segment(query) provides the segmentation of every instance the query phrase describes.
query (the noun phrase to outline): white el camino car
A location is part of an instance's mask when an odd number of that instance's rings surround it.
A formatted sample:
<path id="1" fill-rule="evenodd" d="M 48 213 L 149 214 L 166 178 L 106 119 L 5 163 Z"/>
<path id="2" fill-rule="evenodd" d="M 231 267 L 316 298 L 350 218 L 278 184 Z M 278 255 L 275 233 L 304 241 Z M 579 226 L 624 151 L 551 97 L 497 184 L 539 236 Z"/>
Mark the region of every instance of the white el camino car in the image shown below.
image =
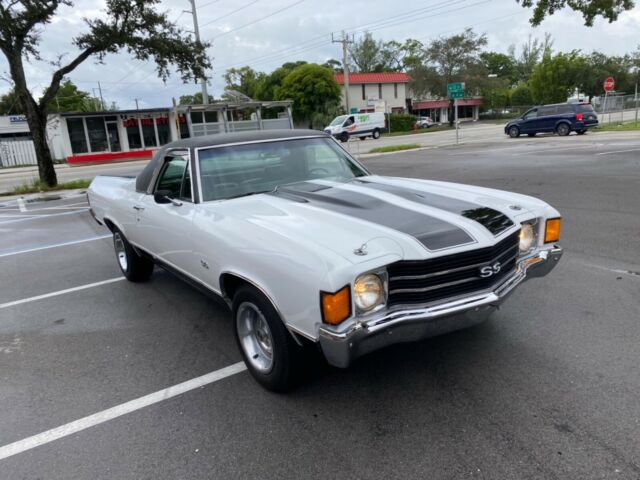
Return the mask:
<path id="1" fill-rule="evenodd" d="M 475 325 L 485 320 L 518 285 L 528 278 L 546 275 L 561 257 L 559 212 L 541 200 L 515 193 L 444 182 L 372 175 L 331 137 L 318 131 L 290 130 L 224 134 L 178 141 L 161 148 L 137 178 L 98 176 L 87 191 L 93 216 L 112 231 L 116 256 L 123 274 L 133 282 L 148 280 L 156 264 L 225 301 L 232 311 L 237 341 L 249 371 L 259 383 L 272 390 L 286 390 L 303 363 L 302 350 L 315 344 L 330 364 L 346 368 L 356 357 L 395 343 L 412 341 Z"/>

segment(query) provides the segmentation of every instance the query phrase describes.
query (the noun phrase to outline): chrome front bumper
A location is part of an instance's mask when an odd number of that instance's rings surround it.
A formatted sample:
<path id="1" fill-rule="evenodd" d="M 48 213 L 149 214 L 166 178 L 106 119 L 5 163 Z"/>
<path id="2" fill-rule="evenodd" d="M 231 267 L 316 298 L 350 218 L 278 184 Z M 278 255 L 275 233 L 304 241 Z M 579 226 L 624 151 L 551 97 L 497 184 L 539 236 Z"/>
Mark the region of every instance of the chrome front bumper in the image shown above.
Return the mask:
<path id="1" fill-rule="evenodd" d="M 515 271 L 499 285 L 491 291 L 480 292 L 461 298 L 430 306 L 415 306 L 397 307 L 391 310 L 383 310 L 374 316 L 363 320 L 352 319 L 337 327 L 324 326 L 320 328 L 319 334 L 321 348 L 328 362 L 337 367 L 346 368 L 354 359 L 371 352 L 393 344 L 414 341 L 469 327 L 484 322 L 520 283 L 529 278 L 545 276 L 553 269 L 562 255 L 563 249 L 557 245 L 540 251 L 519 261 Z"/>

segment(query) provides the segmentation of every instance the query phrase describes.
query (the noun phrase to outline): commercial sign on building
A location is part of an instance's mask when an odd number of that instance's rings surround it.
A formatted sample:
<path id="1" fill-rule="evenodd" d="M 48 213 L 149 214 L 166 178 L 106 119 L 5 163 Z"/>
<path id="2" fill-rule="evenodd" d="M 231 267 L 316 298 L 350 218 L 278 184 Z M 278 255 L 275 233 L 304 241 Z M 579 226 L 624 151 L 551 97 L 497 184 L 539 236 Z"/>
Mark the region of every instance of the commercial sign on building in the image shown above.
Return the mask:
<path id="1" fill-rule="evenodd" d="M 27 120 L 25 115 L 13 115 L 9 117 L 10 124 L 11 123 L 25 123 L 28 121 Z"/>

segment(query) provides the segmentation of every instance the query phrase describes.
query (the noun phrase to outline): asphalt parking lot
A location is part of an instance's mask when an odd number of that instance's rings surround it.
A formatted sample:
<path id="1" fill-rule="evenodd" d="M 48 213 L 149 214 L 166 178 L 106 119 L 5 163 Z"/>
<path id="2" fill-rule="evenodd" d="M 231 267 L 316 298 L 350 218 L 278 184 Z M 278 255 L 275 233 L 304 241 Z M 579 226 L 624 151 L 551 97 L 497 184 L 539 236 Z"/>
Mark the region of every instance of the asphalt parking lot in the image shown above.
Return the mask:
<path id="1" fill-rule="evenodd" d="M 477 327 L 413 344 L 397 346 L 360 359 L 347 371 L 314 364 L 305 383 L 287 395 L 264 392 L 242 368 L 226 309 L 159 268 L 147 284 L 131 284 L 121 279 L 107 230 L 91 220 L 83 195 L 53 201 L 22 204 L 0 201 L 0 479 L 422 478 L 443 479 L 640 479 L 640 138 L 636 135 L 599 134 L 567 137 L 522 138 L 364 158 L 363 162 L 373 173 L 436 179 L 493 187 L 538 196 L 562 211 L 564 258 L 550 276 L 524 283 L 490 321 Z"/>

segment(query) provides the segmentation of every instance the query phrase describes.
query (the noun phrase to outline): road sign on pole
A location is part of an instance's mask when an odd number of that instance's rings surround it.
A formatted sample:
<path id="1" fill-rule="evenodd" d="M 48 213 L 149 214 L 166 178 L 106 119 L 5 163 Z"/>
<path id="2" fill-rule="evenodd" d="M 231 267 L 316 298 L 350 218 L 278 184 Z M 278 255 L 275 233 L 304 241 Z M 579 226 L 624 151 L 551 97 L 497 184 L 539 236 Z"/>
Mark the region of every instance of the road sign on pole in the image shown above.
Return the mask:
<path id="1" fill-rule="evenodd" d="M 452 99 L 460 99 L 465 97 L 465 92 L 463 91 L 451 91 L 453 92 L 449 92 L 449 97 Z"/>
<path id="2" fill-rule="evenodd" d="M 615 85 L 615 81 L 613 77 L 609 77 L 605 80 L 604 85 L 604 91 L 607 92 L 614 90 Z"/>
<path id="3" fill-rule="evenodd" d="M 447 90 L 449 93 L 456 92 L 464 92 L 465 88 L 465 83 L 463 82 L 454 82 L 456 83 L 451 83 L 447 84 Z"/>

